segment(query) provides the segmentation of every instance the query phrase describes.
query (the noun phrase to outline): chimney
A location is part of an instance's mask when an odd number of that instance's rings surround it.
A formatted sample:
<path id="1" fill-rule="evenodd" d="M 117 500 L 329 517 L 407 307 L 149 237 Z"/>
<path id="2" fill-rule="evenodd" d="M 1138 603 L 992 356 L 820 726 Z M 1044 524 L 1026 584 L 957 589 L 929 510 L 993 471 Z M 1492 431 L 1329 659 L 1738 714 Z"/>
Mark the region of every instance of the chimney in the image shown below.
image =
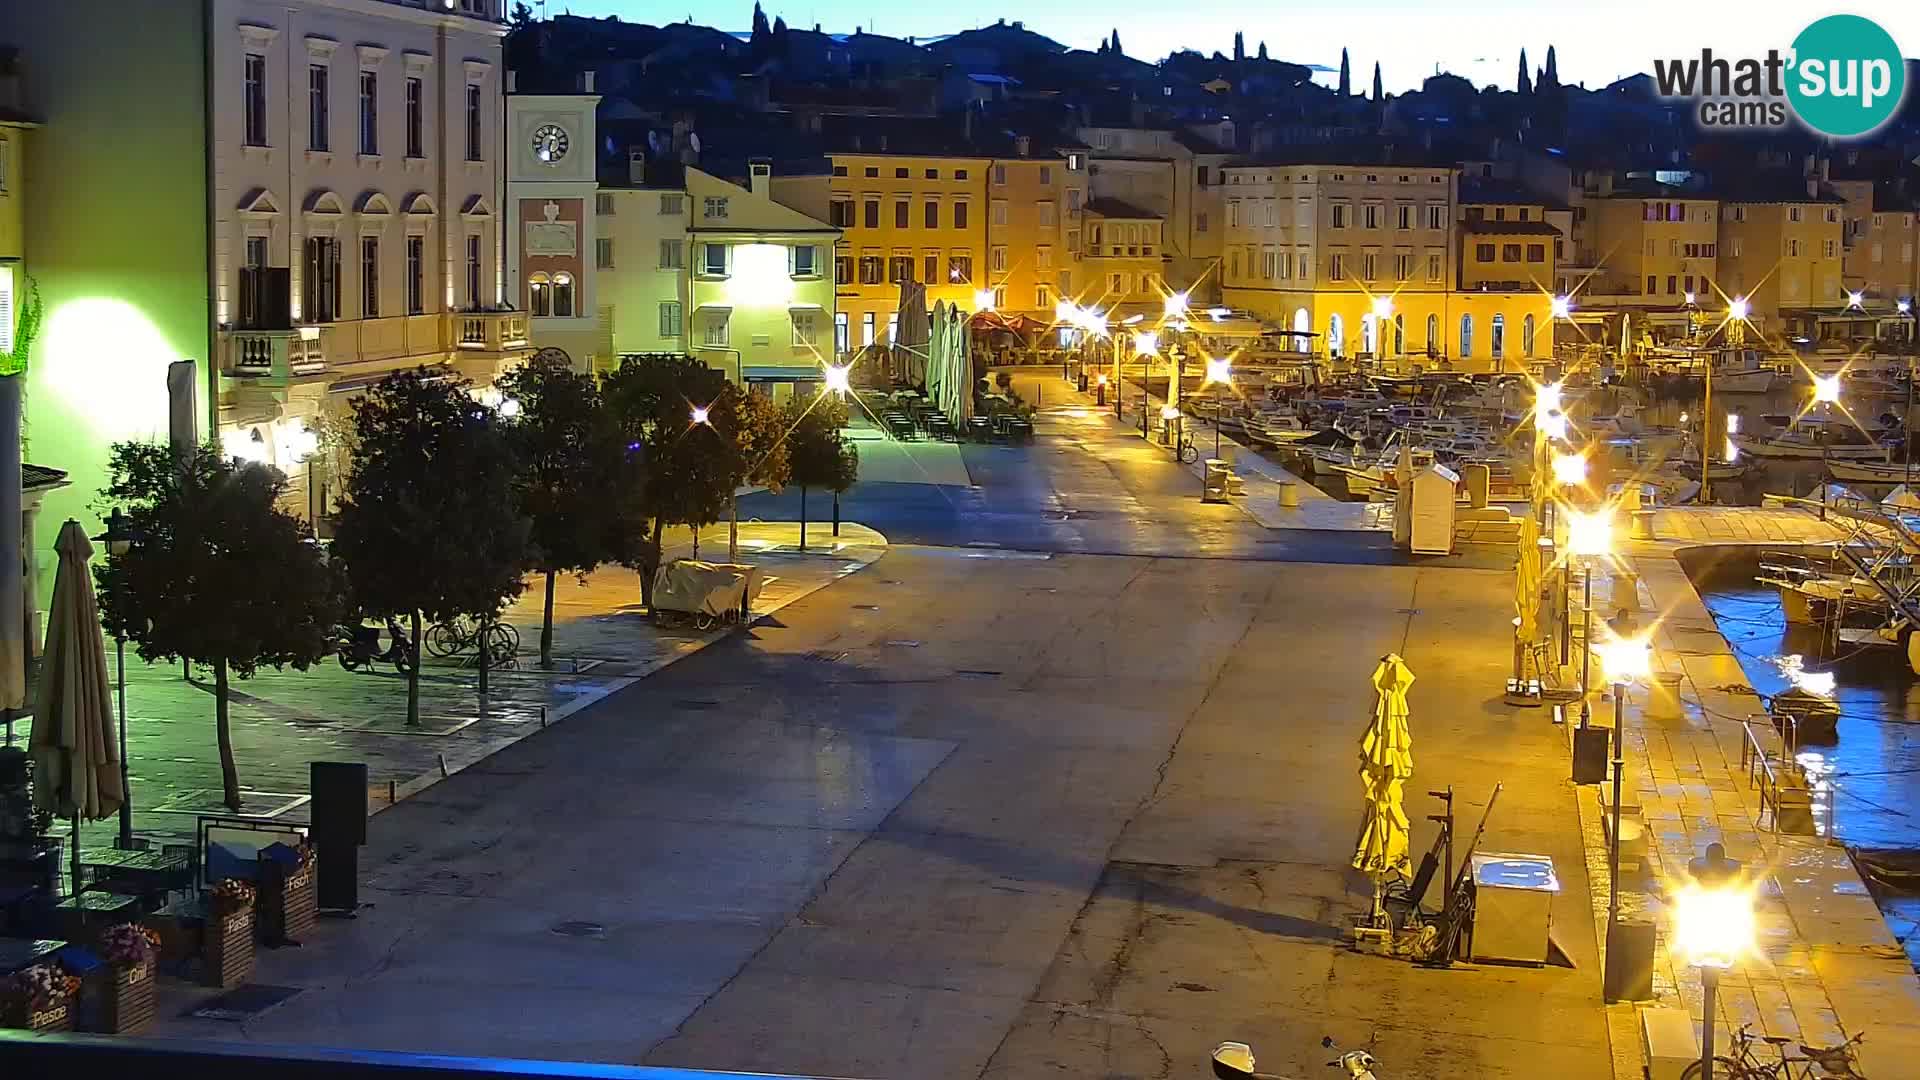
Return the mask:
<path id="1" fill-rule="evenodd" d="M 770 162 L 763 160 L 750 160 L 749 165 L 750 190 L 758 197 L 771 199 L 771 167 Z"/>
<path id="2" fill-rule="evenodd" d="M 1015 137 L 1015 144 L 1016 156 L 1023 159 L 1030 156 L 1031 146 L 1031 140 L 1029 136 L 1021 135 Z"/>
<path id="3" fill-rule="evenodd" d="M 580 82 L 581 93 L 592 94 L 596 92 L 596 72 L 592 70 L 587 70 L 581 73 Z"/>
<path id="4" fill-rule="evenodd" d="M 1614 179 L 1610 170 L 1601 172 L 1598 177 L 1597 194 L 1601 197 L 1609 197 L 1613 194 Z"/>
<path id="5" fill-rule="evenodd" d="M 1816 175 L 1809 175 L 1806 179 L 1805 183 L 1807 194 L 1810 199 L 1817 198 L 1820 192 L 1821 182 L 1820 178 Z"/>
<path id="6" fill-rule="evenodd" d="M 629 182 L 635 186 L 643 186 L 645 182 L 646 162 L 646 151 L 638 147 L 631 147 L 628 151 L 628 174 Z"/>
<path id="7" fill-rule="evenodd" d="M 1820 161 L 1819 170 L 1819 179 L 1824 182 L 1830 181 L 1831 162 L 1830 158 L 1822 157 Z"/>
<path id="8" fill-rule="evenodd" d="M 506 73 L 505 90 L 506 94 L 512 94 L 517 92 L 517 71 L 509 69 Z"/>

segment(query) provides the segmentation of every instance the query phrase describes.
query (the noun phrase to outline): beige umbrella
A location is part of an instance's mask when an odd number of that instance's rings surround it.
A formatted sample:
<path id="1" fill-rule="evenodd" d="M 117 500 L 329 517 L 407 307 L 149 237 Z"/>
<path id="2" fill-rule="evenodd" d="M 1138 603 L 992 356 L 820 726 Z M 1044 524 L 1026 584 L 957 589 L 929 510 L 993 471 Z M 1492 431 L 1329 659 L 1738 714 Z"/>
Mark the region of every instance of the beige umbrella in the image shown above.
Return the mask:
<path id="1" fill-rule="evenodd" d="M 29 749 L 35 767 L 35 805 L 74 821 L 72 852 L 76 885 L 79 856 L 79 820 L 100 820 L 116 812 L 124 797 L 121 780 L 103 638 L 89 567 L 93 546 L 79 523 L 70 519 L 62 527 L 56 542 L 58 564 Z"/>
<path id="2" fill-rule="evenodd" d="M 1360 766 L 1366 805 L 1352 866 L 1371 875 L 1374 881 L 1373 919 L 1378 925 L 1386 915 L 1381 895 L 1389 878 L 1411 878 L 1408 851 L 1410 827 L 1403 808 L 1404 784 L 1413 773 L 1406 693 L 1416 678 L 1397 654 L 1389 654 L 1382 659 L 1371 679 L 1378 696 L 1375 714 L 1361 741 Z"/>
<path id="3" fill-rule="evenodd" d="M 1539 634 L 1539 615 L 1543 570 L 1539 542 L 1539 526 L 1530 514 L 1522 520 L 1517 556 L 1516 581 L 1517 646 L 1523 650 L 1528 649 Z M 1525 677 L 1525 672 L 1516 670 L 1516 677 Z"/>

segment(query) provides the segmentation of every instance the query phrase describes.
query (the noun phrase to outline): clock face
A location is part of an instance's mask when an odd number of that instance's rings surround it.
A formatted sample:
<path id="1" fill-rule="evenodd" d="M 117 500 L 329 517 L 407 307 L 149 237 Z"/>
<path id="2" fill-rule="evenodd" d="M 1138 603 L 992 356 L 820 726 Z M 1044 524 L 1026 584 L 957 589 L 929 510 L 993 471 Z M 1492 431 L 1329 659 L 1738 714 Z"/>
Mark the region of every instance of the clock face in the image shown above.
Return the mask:
<path id="1" fill-rule="evenodd" d="M 531 146 L 534 157 L 544 165 L 557 165 L 567 154 L 569 146 L 569 139 L 565 130 L 556 124 L 543 124 L 532 133 Z"/>

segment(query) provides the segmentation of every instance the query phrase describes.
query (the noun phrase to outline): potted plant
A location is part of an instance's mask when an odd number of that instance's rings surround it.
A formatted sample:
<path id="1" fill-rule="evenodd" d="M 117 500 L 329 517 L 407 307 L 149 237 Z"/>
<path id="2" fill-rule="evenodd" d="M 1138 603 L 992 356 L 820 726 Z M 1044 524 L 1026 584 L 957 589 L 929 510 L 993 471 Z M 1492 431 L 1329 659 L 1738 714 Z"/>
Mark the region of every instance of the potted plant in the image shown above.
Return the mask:
<path id="1" fill-rule="evenodd" d="M 41 963 L 22 969 L 0 983 L 0 1022 L 6 1026 L 34 1031 L 66 1031 L 72 1029 L 72 1002 L 81 982 L 51 963 Z"/>
<path id="2" fill-rule="evenodd" d="M 312 929 L 317 919 L 317 900 L 313 847 L 304 841 L 295 846 L 274 845 L 263 851 L 259 859 L 259 878 L 258 929 L 261 940 L 273 946 L 295 943 Z"/>
<path id="3" fill-rule="evenodd" d="M 208 894 L 208 908 L 202 945 L 202 957 L 205 964 L 204 978 L 208 985 L 225 988 L 239 985 L 251 977 L 254 965 L 254 943 L 255 888 L 242 879 L 230 878 L 216 883 Z"/>
<path id="4" fill-rule="evenodd" d="M 120 924 L 101 933 L 99 944 L 107 962 L 108 984 L 105 989 L 100 1030 L 116 1034 L 136 1034 L 149 1028 L 155 1016 L 155 980 L 160 937 L 156 931 L 134 924 Z"/>

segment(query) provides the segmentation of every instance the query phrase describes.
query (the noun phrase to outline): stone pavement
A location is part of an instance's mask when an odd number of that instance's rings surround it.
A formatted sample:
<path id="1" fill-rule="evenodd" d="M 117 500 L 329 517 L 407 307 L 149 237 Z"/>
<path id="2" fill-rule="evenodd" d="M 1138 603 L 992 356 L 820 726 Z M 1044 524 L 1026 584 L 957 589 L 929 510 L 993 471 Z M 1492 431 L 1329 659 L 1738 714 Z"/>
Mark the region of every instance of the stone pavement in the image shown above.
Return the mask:
<path id="1" fill-rule="evenodd" d="M 308 819 L 308 761 L 337 760 L 367 762 L 373 811 L 406 798 L 727 635 L 725 629 L 661 628 L 641 614 L 637 573 L 609 566 L 581 580 L 563 575 L 555 585 L 555 671 L 537 669 L 544 581 L 535 576 L 505 619 L 521 633 L 521 659 L 517 669 L 491 672 L 488 696 L 477 693 L 477 671 L 430 657 L 422 673 L 421 725 L 405 725 L 406 682 L 389 664 L 349 674 L 330 656 L 307 671 L 262 669 L 256 677 L 231 683 L 231 726 L 246 815 L 304 824 Z M 205 671 L 186 681 L 178 665 L 145 665 L 128 649 L 128 740 L 136 834 L 174 841 L 193 837 L 197 814 L 225 814 L 214 733 L 212 686 Z M 760 565 L 768 580 L 754 611 L 764 617 L 875 561 L 885 552 L 886 538 L 862 526 L 844 522 L 837 540 L 823 521 L 809 528 L 809 552 L 797 551 L 797 524 L 742 524 L 742 560 Z M 84 845 L 110 847 L 117 820 L 83 824 Z M 710 560 L 725 559 L 725 524 L 706 532 L 702 553 Z M 669 536 L 668 557 L 690 554 L 690 535 Z M 22 721 L 16 734 L 24 741 L 30 724 Z"/>
<path id="2" fill-rule="evenodd" d="M 1772 833 L 1742 762 L 1743 720 L 1758 715 L 1754 733 L 1775 754 L 1780 742 L 1735 657 L 1674 554 L 1701 541 L 1712 544 L 1816 542 L 1833 539 L 1837 530 L 1803 510 L 1713 507 L 1660 510 L 1656 516 L 1656 541 L 1629 541 L 1621 564 L 1638 575 L 1645 609 L 1660 616 L 1653 638 L 1654 670 L 1683 673 L 1683 718 L 1659 721 L 1644 712 L 1645 689 L 1634 690 L 1626 714 L 1626 804 L 1641 806 L 1649 834 L 1648 913 L 1658 929 L 1654 1005 L 1688 1010 L 1698 1023 L 1702 1005 L 1699 976 L 1670 952 L 1663 898 L 1687 877 L 1686 863 L 1714 840 L 1760 875 L 1756 951 L 1722 978 L 1718 1012 L 1721 1048 L 1741 1023 L 1753 1023 L 1756 1031 L 1827 1046 L 1864 1029 L 1869 1035 L 1859 1055 L 1863 1074 L 1875 1078 L 1911 1075 L 1920 1054 L 1920 982 L 1843 848 L 1822 838 Z M 1590 789 L 1580 798 L 1597 931 L 1604 936 L 1609 873 L 1600 791 Z M 1608 1017 L 1618 1080 L 1642 1076 L 1638 1006 L 1609 1006 Z M 1641 883 L 1623 880 L 1623 911 L 1641 908 L 1629 891 Z M 1598 690 L 1593 716 L 1610 719 L 1612 707 Z M 1612 595 L 1609 582 L 1596 586 L 1596 595 Z"/>

